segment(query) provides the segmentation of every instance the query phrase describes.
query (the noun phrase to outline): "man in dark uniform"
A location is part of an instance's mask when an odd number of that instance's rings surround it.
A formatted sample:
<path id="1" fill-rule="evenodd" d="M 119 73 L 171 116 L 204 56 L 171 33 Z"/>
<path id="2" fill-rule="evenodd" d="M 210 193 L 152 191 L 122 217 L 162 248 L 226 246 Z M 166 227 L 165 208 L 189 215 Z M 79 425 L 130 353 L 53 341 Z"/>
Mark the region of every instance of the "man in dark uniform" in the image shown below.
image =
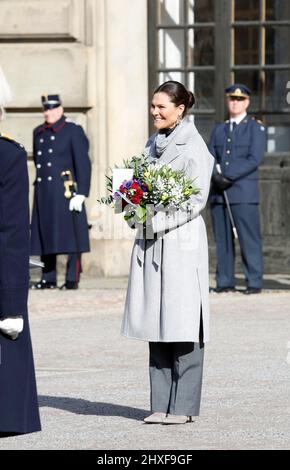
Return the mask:
<path id="1" fill-rule="evenodd" d="M 41 429 L 39 414 L 32 347 L 31 342 L 27 308 L 27 303 L 29 280 L 29 203 L 28 194 L 29 190 L 27 164 L 27 155 L 23 146 L 6 135 L 0 134 L 0 437 L 15 434 L 35 432 Z M 7 103 L 6 94 L 10 95 L 9 86 L 0 67 L 0 121 L 3 117 L 3 105 Z"/>
<path id="2" fill-rule="evenodd" d="M 242 84 L 234 84 L 225 90 L 230 119 L 223 123 L 217 125 L 212 132 L 209 149 L 215 158 L 216 164 L 212 179 L 212 189 L 210 198 L 213 227 L 216 242 L 217 264 L 216 276 L 217 286 L 215 291 L 219 293 L 235 290 L 235 250 L 231 224 L 223 193 L 225 190 L 228 197 L 240 244 L 243 267 L 246 280 L 246 287 L 245 294 L 261 293 L 263 270 L 262 247 L 259 212 L 258 168 L 263 157 L 266 147 L 266 130 L 261 121 L 247 115 L 247 109 L 250 103 L 250 89 Z"/>
<path id="3" fill-rule="evenodd" d="M 32 288 L 41 289 L 56 287 L 57 280 L 56 259 L 57 254 L 68 254 L 65 284 L 61 288 L 74 289 L 78 287 L 81 269 L 81 253 L 90 251 L 89 243 L 87 218 L 84 203 L 85 198 L 89 195 L 91 171 L 91 163 L 88 155 L 89 143 L 82 127 L 65 117 L 59 95 L 44 95 L 42 100 L 45 122 L 34 130 L 33 137 L 33 151 L 36 173 L 34 200 L 31 228 L 31 254 L 40 255 L 44 265 L 41 281 L 33 285 Z M 65 191 L 63 173 L 70 175 L 75 184 L 75 191 Z"/>

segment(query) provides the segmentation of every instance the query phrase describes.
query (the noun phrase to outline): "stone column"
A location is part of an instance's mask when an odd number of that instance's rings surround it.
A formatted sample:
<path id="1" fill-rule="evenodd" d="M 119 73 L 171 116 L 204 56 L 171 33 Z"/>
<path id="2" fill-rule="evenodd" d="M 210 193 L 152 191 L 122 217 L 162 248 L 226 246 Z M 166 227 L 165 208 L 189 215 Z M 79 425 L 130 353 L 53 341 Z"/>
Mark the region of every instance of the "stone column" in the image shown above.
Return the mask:
<path id="1" fill-rule="evenodd" d="M 91 3 L 95 17 L 94 39 L 96 59 L 95 63 L 96 91 L 97 100 L 96 107 L 89 112 L 89 132 L 94 148 L 94 165 L 92 191 L 91 210 L 90 214 L 94 224 L 91 231 L 92 249 L 92 255 L 86 257 L 91 270 L 95 270 L 97 274 L 112 276 L 124 275 L 128 273 L 132 240 L 134 233 L 126 225 L 121 215 L 114 215 L 111 209 L 96 204 L 95 200 L 99 197 L 106 194 L 105 185 L 105 173 L 116 164 L 121 166 L 123 158 L 129 158 L 141 152 L 148 136 L 147 39 L 147 0 L 100 0 Z"/>

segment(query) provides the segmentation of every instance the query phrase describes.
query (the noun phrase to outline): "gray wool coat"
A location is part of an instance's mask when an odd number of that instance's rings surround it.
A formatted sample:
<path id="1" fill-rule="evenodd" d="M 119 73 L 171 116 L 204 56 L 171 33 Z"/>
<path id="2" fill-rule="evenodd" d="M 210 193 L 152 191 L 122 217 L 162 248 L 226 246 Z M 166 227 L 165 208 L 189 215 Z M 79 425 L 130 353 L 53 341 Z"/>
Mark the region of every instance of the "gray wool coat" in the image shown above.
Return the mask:
<path id="1" fill-rule="evenodd" d="M 158 212 L 152 217 L 152 227 L 156 239 L 145 240 L 140 229 L 137 234 L 132 252 L 130 273 L 121 332 L 126 337 L 155 342 L 198 342 L 199 338 L 201 311 L 202 313 L 204 342 L 209 341 L 209 290 L 207 234 L 204 221 L 200 213 L 205 207 L 208 197 L 214 160 L 201 136 L 192 122 L 185 118 L 166 148 L 159 161 L 170 164 L 174 170 L 183 169 L 190 178 L 195 180 L 195 185 L 200 189 L 200 193 L 192 196 L 193 208 L 190 212 L 180 209 L 174 213 Z M 151 160 L 155 158 L 155 133 L 146 144 L 145 153 Z"/>

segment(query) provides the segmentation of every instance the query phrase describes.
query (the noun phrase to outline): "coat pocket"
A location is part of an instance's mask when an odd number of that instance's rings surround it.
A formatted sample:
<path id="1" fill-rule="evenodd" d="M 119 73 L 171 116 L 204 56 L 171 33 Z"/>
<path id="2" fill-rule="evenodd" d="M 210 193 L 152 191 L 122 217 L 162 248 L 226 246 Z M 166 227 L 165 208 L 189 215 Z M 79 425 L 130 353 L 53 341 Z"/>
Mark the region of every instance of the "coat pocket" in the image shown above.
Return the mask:
<path id="1" fill-rule="evenodd" d="M 179 248 L 183 251 L 191 250 L 197 250 L 199 246 L 200 238 L 200 216 L 197 217 L 181 226 L 176 230 L 175 230 L 177 239 Z"/>

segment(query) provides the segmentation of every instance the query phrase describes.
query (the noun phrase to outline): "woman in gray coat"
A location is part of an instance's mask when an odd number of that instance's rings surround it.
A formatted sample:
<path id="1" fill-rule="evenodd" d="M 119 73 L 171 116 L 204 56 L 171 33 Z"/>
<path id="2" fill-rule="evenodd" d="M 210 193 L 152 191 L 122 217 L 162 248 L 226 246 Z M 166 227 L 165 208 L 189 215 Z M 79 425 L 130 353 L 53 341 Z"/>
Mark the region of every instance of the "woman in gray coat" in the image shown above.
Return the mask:
<path id="1" fill-rule="evenodd" d="M 190 211 L 179 209 L 175 213 L 157 212 L 152 219 L 153 239 L 143 239 L 143 229 L 138 230 L 132 254 L 130 273 L 122 327 L 122 334 L 127 337 L 149 341 L 150 364 L 151 406 L 152 414 L 143 421 L 147 423 L 180 424 L 192 421 L 192 417 L 199 415 L 204 351 L 204 343 L 209 340 L 209 310 L 208 253 L 206 229 L 201 213 L 207 202 L 213 165 L 213 159 L 195 126 L 185 115 L 194 103 L 194 97 L 180 82 L 168 81 L 161 85 L 155 90 L 151 106 L 151 112 L 157 132 L 147 142 L 145 152 L 149 160 L 162 162 L 170 165 L 175 170 L 183 169 L 199 189 L 199 193 L 191 196 L 192 207 Z"/>

